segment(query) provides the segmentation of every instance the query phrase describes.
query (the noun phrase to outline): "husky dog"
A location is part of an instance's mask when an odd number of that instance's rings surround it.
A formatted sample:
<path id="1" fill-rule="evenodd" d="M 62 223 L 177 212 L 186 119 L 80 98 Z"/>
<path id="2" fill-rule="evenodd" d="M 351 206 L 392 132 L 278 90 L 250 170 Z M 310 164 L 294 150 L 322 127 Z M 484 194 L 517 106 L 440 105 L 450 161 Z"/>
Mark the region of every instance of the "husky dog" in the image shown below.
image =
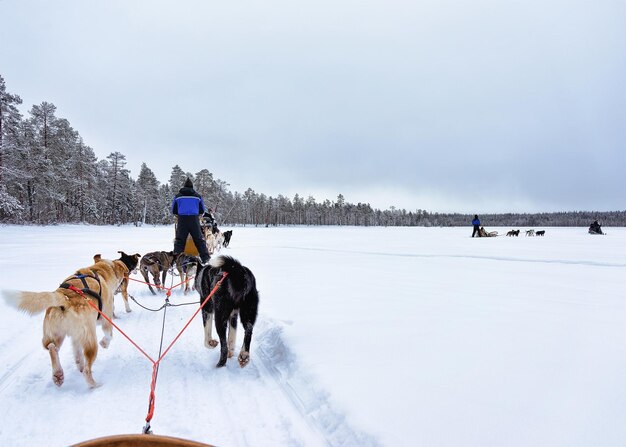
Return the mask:
<path id="1" fill-rule="evenodd" d="M 237 317 L 239 316 L 245 332 L 243 344 L 238 359 L 240 366 L 244 368 L 250 361 L 250 346 L 253 328 L 257 317 L 259 298 L 254 275 L 249 269 L 230 256 L 220 256 L 211 260 L 209 264 L 198 269 L 194 287 L 200 295 L 201 304 L 227 272 L 225 280 L 202 308 L 204 331 L 204 343 L 206 347 L 213 348 L 217 346 L 217 341 L 212 338 L 212 322 L 215 315 L 215 323 L 220 345 L 220 357 L 216 367 L 223 367 L 228 359 L 234 355 L 237 326 Z M 228 343 L 226 338 L 227 334 L 228 326 Z"/>
<path id="2" fill-rule="evenodd" d="M 202 228 L 208 251 L 210 255 L 214 254 L 216 247 L 216 239 L 215 235 L 212 231 L 212 227 L 206 226 L 202 227 Z"/>
<path id="3" fill-rule="evenodd" d="M 152 294 L 156 295 L 156 292 L 154 291 L 150 282 L 149 274 L 151 275 L 158 290 L 160 290 L 162 283 L 164 286 L 167 272 L 174 264 L 176 257 L 173 251 L 168 252 L 162 251 L 155 251 L 157 252 L 146 253 L 141 259 L 139 269 Z M 161 273 L 161 280 L 159 277 Z"/>
<path id="4" fill-rule="evenodd" d="M 182 252 L 177 258 L 175 262 L 176 267 L 178 271 L 180 279 L 184 284 L 183 290 L 186 295 L 188 291 L 192 289 L 193 285 L 190 285 L 191 279 L 196 275 L 198 266 L 202 265 L 199 257 L 186 254 Z"/>
<path id="5" fill-rule="evenodd" d="M 126 276 L 116 291 L 115 294 L 121 293 L 124 301 L 125 307 L 125 311 L 128 313 L 132 311 L 130 308 L 128 298 L 128 294 L 127 290 L 129 282 L 128 276 Z M 137 264 L 141 255 L 137 253 L 129 256 L 135 258 L 135 268 L 128 273 L 137 273 Z M 94 257 L 94 263 L 98 263 L 101 259 L 101 255 L 97 253 Z M 114 312 L 113 317 L 117 318 Z M 120 250 L 118 253 L 123 254 Z"/>
<path id="6" fill-rule="evenodd" d="M 220 231 L 218 230 L 214 235 L 215 240 L 214 245 L 214 251 L 218 252 L 223 248 L 225 240 L 224 234 Z"/>
<path id="7" fill-rule="evenodd" d="M 223 233 L 224 238 L 223 247 L 227 248 L 229 245 L 232 235 L 233 231 L 232 230 L 228 230 L 224 232 Z"/>
<path id="8" fill-rule="evenodd" d="M 92 374 L 92 367 L 97 355 L 98 347 L 96 332 L 97 323 L 101 324 L 105 335 L 99 343 L 104 348 L 108 348 L 112 335 L 112 326 L 106 318 L 100 318 L 99 312 L 89 304 L 90 300 L 109 320 L 113 317 L 114 293 L 131 270 L 136 269 L 137 257 L 120 252 L 122 256 L 116 260 L 101 259 L 99 255 L 94 256 L 99 260 L 89 267 L 78 269 L 76 273 L 64 280 L 58 288 L 51 292 L 3 291 L 4 298 L 11 305 L 32 315 L 46 311 L 43 326 L 43 347 L 48 350 L 51 361 L 53 382 L 60 387 L 64 381 L 64 373 L 59 360 L 59 350 L 66 336 L 71 337 L 76 365 L 91 389 L 97 386 Z"/>

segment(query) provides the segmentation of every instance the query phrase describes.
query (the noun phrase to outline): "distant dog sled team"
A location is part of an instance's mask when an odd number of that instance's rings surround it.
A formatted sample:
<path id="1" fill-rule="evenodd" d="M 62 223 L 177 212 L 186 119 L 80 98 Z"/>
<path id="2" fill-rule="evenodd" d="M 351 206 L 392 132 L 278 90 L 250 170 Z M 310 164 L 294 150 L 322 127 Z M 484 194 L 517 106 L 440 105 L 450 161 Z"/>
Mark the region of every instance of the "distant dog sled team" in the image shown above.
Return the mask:
<path id="1" fill-rule="evenodd" d="M 472 221 L 473 231 L 471 237 L 490 237 L 499 235 L 497 231 L 488 232 L 481 226 L 481 222 L 477 215 L 475 215 Z M 605 234 L 602 230 L 600 225 L 596 219 L 590 226 L 588 232 L 591 234 Z M 525 231 L 525 235 L 530 237 L 537 236 L 545 236 L 547 230 L 541 230 L 529 229 Z M 514 229 L 507 232 L 505 236 L 514 237 L 519 237 L 521 230 L 519 229 Z"/>
<path id="2" fill-rule="evenodd" d="M 141 256 L 138 252 L 130 256 L 119 250 L 120 258 L 113 260 L 105 259 L 99 254 L 93 255 L 93 265 L 78 269 L 64 280 L 54 291 L 46 292 L 3 290 L 2 295 L 7 303 L 31 315 L 45 312 L 42 343 L 50 356 L 53 383 L 61 387 L 66 377 L 59 359 L 59 351 L 66 337 L 71 338 L 75 364 L 90 388 L 98 386 L 93 376 L 93 367 L 98 351 L 96 326 L 100 325 L 104 333 L 99 345 L 107 349 L 113 336 L 111 320 L 116 317 L 114 313 L 114 295 L 121 292 L 126 312 L 131 312 L 128 300 L 129 275 L 139 270 L 152 295 L 164 288 L 168 272 L 177 271 L 184 295 L 193 289 L 200 294 L 200 304 L 223 277 L 224 281 L 211 299 L 202 307 L 205 347 L 214 348 L 219 343 L 212 339 L 212 325 L 214 320 L 221 348 L 217 366 L 225 366 L 227 358 L 234 356 L 238 316 L 244 329 L 244 342 L 237 359 L 241 367 L 246 366 L 250 359 L 250 346 L 253 327 L 256 321 L 259 301 L 255 278 L 251 271 L 232 257 L 220 256 L 211 260 L 210 255 L 230 245 L 233 231 L 219 231 L 211 209 L 205 210 L 202 198 L 193 188 L 189 178 L 172 201 L 172 212 L 177 218 L 173 251 L 151 251 Z"/>

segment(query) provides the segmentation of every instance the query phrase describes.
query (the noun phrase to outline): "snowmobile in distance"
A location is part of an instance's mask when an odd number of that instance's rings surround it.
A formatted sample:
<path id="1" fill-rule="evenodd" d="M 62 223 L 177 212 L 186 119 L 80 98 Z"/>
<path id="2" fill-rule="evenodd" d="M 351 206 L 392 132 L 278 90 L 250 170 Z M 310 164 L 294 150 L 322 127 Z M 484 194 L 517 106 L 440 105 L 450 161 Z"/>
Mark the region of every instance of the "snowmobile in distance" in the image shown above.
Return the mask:
<path id="1" fill-rule="evenodd" d="M 590 225 L 589 230 L 588 229 L 589 234 L 592 234 L 597 235 L 595 234 L 601 235 L 606 234 L 602 232 L 601 225 L 600 225 L 597 220 Z"/>

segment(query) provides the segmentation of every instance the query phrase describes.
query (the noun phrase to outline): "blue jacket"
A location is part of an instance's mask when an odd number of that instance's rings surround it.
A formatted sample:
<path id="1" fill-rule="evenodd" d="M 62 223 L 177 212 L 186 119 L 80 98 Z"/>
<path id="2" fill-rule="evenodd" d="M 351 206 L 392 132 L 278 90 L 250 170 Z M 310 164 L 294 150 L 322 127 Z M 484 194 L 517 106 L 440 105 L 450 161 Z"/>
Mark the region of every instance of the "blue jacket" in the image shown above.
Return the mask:
<path id="1" fill-rule="evenodd" d="M 480 220 L 478 219 L 474 219 L 472 222 L 473 225 L 475 226 L 479 226 L 480 224 Z"/>
<path id="2" fill-rule="evenodd" d="M 192 188 L 185 187 L 180 189 L 179 193 L 174 198 L 172 204 L 172 213 L 179 216 L 188 215 L 200 215 L 204 213 L 205 209 L 202 197 Z"/>

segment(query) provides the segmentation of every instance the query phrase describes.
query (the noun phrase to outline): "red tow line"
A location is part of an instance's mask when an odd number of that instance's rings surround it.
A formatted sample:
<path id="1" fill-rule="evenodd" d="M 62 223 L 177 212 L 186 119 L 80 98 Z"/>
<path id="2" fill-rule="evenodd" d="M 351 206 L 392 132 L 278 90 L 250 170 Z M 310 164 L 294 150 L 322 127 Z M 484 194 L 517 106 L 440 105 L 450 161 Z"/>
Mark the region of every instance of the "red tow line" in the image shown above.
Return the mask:
<path id="1" fill-rule="evenodd" d="M 155 361 L 139 346 L 119 327 L 96 306 L 91 299 L 85 296 L 81 289 L 70 286 L 69 288 L 85 298 L 89 304 L 94 309 L 115 328 L 134 346 L 153 364 L 153 369 L 149 400 L 148 413 L 146 417 L 146 425 L 144 428 L 144 434 L 151 433 L 150 428 L 150 422 L 154 414 L 155 392 L 158 369 L 159 364 L 161 361 L 180 337 L 203 307 L 216 292 L 228 275 L 227 271 L 223 273 L 222 277 L 219 281 L 207 296 L 185 325 L 159 358 Z M 167 290 L 167 296 L 169 297 L 173 287 Z M 177 287 L 185 283 L 182 283 L 174 287 Z"/>

